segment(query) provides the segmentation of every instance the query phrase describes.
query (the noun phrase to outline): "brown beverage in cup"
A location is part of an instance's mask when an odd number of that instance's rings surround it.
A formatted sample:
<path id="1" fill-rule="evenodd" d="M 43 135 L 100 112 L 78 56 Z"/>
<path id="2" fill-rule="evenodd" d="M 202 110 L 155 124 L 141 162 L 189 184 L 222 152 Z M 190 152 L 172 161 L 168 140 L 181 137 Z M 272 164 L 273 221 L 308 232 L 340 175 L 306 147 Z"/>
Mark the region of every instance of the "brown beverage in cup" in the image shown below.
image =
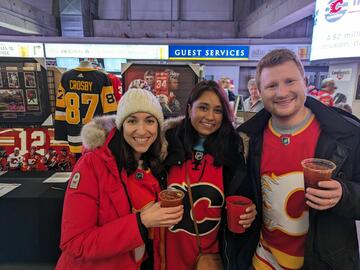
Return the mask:
<path id="1" fill-rule="evenodd" d="M 246 209 L 247 208 L 252 205 L 252 201 L 248 198 L 241 196 L 230 196 L 226 198 L 227 219 L 228 227 L 231 232 L 237 233 L 241 233 L 245 232 L 245 228 L 241 225 L 239 223 L 240 219 L 240 215 L 244 214 Z"/>
<path id="2" fill-rule="evenodd" d="M 176 189 L 167 189 L 162 191 L 161 191 L 159 195 L 161 208 L 162 207 L 172 207 L 182 205 L 184 196 L 185 196 L 184 192 L 181 191 Z"/>
<path id="3" fill-rule="evenodd" d="M 327 181 L 331 180 L 331 176 L 336 167 L 335 163 L 325 159 L 314 158 L 310 158 L 302 161 L 301 163 L 303 167 L 304 179 L 305 188 L 310 187 L 319 189 L 318 184 L 318 182 L 323 181 Z"/>

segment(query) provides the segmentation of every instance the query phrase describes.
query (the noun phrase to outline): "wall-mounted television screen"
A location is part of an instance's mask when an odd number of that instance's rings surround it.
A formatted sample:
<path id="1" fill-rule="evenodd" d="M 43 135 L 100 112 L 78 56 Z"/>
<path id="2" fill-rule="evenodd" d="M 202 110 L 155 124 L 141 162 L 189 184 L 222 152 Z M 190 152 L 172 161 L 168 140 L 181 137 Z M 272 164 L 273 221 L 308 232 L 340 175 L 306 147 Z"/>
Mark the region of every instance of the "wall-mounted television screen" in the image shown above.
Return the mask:
<path id="1" fill-rule="evenodd" d="M 122 63 L 126 63 L 126 59 L 116 58 L 104 58 L 104 66 L 105 70 L 109 72 L 113 72 L 120 73 L 121 71 L 121 67 Z"/>
<path id="2" fill-rule="evenodd" d="M 341 1 L 337 0 L 317 0 L 316 3 L 312 42 L 310 60 L 317 60 L 339 58 L 360 57 L 360 1 L 356 0 L 345 0 Z"/>
<path id="3" fill-rule="evenodd" d="M 70 58 L 58 57 L 60 58 L 56 58 L 56 64 L 58 67 L 65 68 L 68 70 L 73 69 L 79 66 L 80 62 L 79 58 Z"/>

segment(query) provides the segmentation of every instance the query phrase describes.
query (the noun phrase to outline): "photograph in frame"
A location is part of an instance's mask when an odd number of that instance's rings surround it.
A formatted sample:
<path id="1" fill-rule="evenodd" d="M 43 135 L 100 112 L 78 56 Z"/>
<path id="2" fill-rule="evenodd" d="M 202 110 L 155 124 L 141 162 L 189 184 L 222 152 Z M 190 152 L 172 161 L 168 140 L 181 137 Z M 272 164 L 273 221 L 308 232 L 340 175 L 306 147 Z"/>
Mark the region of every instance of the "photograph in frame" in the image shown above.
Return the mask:
<path id="1" fill-rule="evenodd" d="M 187 98 L 191 90 L 198 81 L 198 77 L 189 65 L 165 65 L 131 64 L 122 74 L 124 83 L 123 88 L 124 92 L 132 88 L 141 88 L 152 92 L 158 99 L 161 105 L 165 118 L 179 116 L 185 114 Z"/>
<path id="2" fill-rule="evenodd" d="M 0 113 L 3 112 L 25 112 L 25 101 L 22 89 L 0 89 Z"/>
<path id="3" fill-rule="evenodd" d="M 11 88 L 19 88 L 20 86 L 19 81 L 19 77 L 18 72 L 7 72 L 8 83 L 8 87 Z"/>
<path id="4" fill-rule="evenodd" d="M 26 89 L 26 101 L 28 105 L 37 105 L 39 104 L 38 100 L 37 93 L 36 89 Z"/>
<path id="5" fill-rule="evenodd" d="M 33 72 L 24 72 L 24 77 L 25 87 L 31 88 L 35 88 L 36 86 L 36 80 L 35 73 Z"/>

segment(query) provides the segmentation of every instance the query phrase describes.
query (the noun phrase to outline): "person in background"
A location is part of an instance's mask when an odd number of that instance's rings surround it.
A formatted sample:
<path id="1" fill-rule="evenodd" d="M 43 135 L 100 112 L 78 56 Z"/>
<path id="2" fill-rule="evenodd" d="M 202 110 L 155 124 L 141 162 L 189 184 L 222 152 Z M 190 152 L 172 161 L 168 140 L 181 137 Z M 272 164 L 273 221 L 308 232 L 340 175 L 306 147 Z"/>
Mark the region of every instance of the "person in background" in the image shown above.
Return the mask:
<path id="1" fill-rule="evenodd" d="M 0 148 L 0 171 L 7 171 L 9 167 L 9 164 L 7 158 L 7 152 L 4 148 Z"/>
<path id="2" fill-rule="evenodd" d="M 36 146 L 31 146 L 30 151 L 25 154 L 23 158 L 21 170 L 26 171 L 35 171 L 39 162 L 40 162 L 42 156 L 35 150 L 37 150 Z"/>
<path id="3" fill-rule="evenodd" d="M 46 160 L 46 164 L 48 168 L 48 170 L 55 170 L 57 167 L 57 153 L 55 149 L 51 147 L 50 147 L 45 155 Z"/>
<path id="4" fill-rule="evenodd" d="M 176 225 L 167 229 L 165 233 L 166 239 L 165 255 L 166 259 L 166 269 L 170 270 L 174 269 L 183 270 L 194 269 L 199 252 L 191 212 L 188 189 L 191 188 L 197 220 L 199 227 L 201 246 L 204 253 L 216 253 L 223 251 L 223 259 L 226 266 L 235 264 L 235 252 L 230 248 L 233 244 L 224 234 L 234 234 L 227 231 L 224 204 L 225 196 L 244 194 L 245 190 L 238 189 L 241 183 L 246 181 L 246 170 L 242 150 L 242 142 L 232 125 L 232 116 L 227 98 L 222 88 L 215 81 L 201 81 L 193 88 L 188 97 L 186 114 L 185 118 L 170 119 L 166 122 L 165 135 L 168 142 L 168 155 L 164 162 L 167 172 L 167 183 L 168 187 L 181 190 L 186 194 L 183 201 L 185 211 L 182 220 Z M 239 217 L 240 223 L 244 228 L 248 228 L 256 215 L 255 204 L 246 209 L 246 215 Z M 185 180 L 189 176 L 190 188 Z"/>
<path id="5" fill-rule="evenodd" d="M 154 70 L 148 69 L 150 70 L 146 70 L 144 74 L 144 79 L 147 83 L 151 89 L 151 90 L 154 94 L 155 82 L 155 74 Z"/>
<path id="6" fill-rule="evenodd" d="M 143 89 L 130 89 L 122 97 L 118 106 L 116 117 L 109 117 L 107 122 L 100 119 L 94 119 L 85 126 L 81 133 L 83 144 L 86 150 L 74 168 L 66 191 L 62 222 L 61 247 L 62 253 L 56 267 L 57 270 L 64 269 L 68 270 L 77 269 L 86 270 L 100 269 L 113 270 L 124 269 L 129 270 L 146 269 L 159 268 L 160 262 L 156 260 L 153 263 L 153 252 L 158 252 L 161 238 L 158 233 L 159 227 L 168 227 L 176 225 L 182 218 L 183 206 L 161 208 L 157 200 L 157 196 L 160 190 L 161 161 L 166 155 L 166 140 L 160 135 L 164 119 L 160 104 L 152 93 Z M 110 127 L 109 133 L 105 132 L 105 127 Z"/>
<path id="7" fill-rule="evenodd" d="M 355 220 L 360 219 L 360 140 L 360 124 L 352 121 L 313 98 L 306 95 L 305 73 L 302 63 L 293 52 L 287 49 L 279 49 L 270 52 L 261 59 L 257 66 L 256 80 L 265 108 L 237 129 L 247 143 L 247 163 L 255 194 L 255 202 L 259 214 L 248 232 L 238 244 L 241 248 L 238 258 L 238 269 L 246 269 L 250 266 L 255 269 L 314 269 L 318 270 L 339 269 L 360 269 L 359 250 Z M 320 181 L 317 188 L 305 187 L 301 161 L 312 157 L 328 159 L 334 162 L 337 166 L 331 177 L 331 181 Z"/>
<path id="8" fill-rule="evenodd" d="M 264 107 L 262 101 L 261 102 L 261 97 L 258 89 L 256 83 L 255 79 L 250 79 L 248 82 L 247 87 L 250 95 L 244 102 L 244 109 L 245 111 L 254 112 L 259 112 Z"/>
<path id="9" fill-rule="evenodd" d="M 335 82 L 334 79 L 330 78 L 325 78 L 321 83 L 321 89 L 318 91 L 317 95 L 317 99 L 324 104 L 328 106 L 333 106 L 334 104 L 334 100 L 333 95 L 335 91 L 338 88 L 335 86 Z"/>
<path id="10" fill-rule="evenodd" d="M 232 86 L 231 79 L 228 77 L 222 77 L 220 80 L 220 82 L 221 88 L 225 90 L 227 98 L 230 103 L 231 104 L 229 105 L 234 104 L 235 100 L 235 95 L 233 91 L 231 91 L 231 84 Z"/>
<path id="11" fill-rule="evenodd" d="M 20 169 L 22 166 L 23 161 L 23 157 L 20 154 L 20 149 L 17 147 L 15 147 L 14 150 L 14 152 L 9 155 L 7 159 L 7 160 L 9 167 L 10 170 L 20 170 Z"/>
<path id="12" fill-rule="evenodd" d="M 75 165 L 75 160 L 76 162 L 74 155 L 68 151 L 69 150 L 65 147 L 63 148 L 62 148 L 60 152 L 56 157 L 56 161 L 57 169 L 61 171 L 71 171 L 74 165 Z"/>

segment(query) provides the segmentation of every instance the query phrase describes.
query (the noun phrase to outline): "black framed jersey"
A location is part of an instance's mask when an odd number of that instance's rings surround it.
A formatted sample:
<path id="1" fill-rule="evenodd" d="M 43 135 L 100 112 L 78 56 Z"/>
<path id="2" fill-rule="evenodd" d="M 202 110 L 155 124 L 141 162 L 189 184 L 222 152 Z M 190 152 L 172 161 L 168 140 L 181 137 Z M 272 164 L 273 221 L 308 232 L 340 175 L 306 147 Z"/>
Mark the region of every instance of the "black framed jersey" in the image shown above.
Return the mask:
<path id="1" fill-rule="evenodd" d="M 82 144 L 80 136 L 80 132 L 83 125 L 89 122 L 94 116 L 115 113 L 117 109 L 117 104 L 113 92 L 112 86 L 107 76 L 103 73 L 93 68 L 75 68 L 64 73 L 57 91 L 56 101 L 55 124 L 55 140 L 61 140 L 68 141 L 71 153 L 81 153 L 82 148 Z"/>

